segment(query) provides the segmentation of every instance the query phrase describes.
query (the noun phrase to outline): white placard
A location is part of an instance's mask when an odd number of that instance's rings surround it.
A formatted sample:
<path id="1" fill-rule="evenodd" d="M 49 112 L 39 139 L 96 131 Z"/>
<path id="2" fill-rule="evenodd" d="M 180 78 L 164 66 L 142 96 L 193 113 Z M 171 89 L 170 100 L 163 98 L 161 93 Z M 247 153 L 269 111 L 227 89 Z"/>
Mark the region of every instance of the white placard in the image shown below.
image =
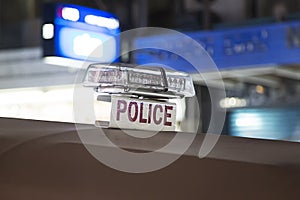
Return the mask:
<path id="1" fill-rule="evenodd" d="M 112 96 L 112 104 L 110 121 L 109 126 L 110 127 L 125 129 L 133 129 L 155 131 L 174 131 L 176 123 L 176 104 L 149 100 L 143 100 L 132 98 L 116 96 Z"/>

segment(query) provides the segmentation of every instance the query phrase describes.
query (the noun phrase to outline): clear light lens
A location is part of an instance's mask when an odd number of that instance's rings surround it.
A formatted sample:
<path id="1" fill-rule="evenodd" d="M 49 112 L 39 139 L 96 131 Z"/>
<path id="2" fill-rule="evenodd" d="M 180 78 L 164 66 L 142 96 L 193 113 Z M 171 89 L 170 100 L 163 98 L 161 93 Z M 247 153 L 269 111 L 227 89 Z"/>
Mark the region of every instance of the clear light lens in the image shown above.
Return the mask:
<path id="1" fill-rule="evenodd" d="M 162 96 L 160 97 L 166 96 L 174 98 L 177 97 L 184 97 L 182 96 L 190 97 L 195 95 L 193 83 L 191 78 L 188 74 L 180 72 L 167 70 L 159 67 L 142 67 L 133 65 L 125 64 L 116 64 L 112 65 L 98 64 L 92 64 L 88 68 L 84 83 L 84 86 L 96 88 L 98 92 L 105 93 L 117 93 L 136 94 L 141 95 Z"/>
<path id="2" fill-rule="evenodd" d="M 88 83 L 92 85 L 90 86 L 99 86 L 107 84 L 117 85 L 118 84 L 122 84 L 125 82 L 123 82 L 124 80 L 122 71 L 117 69 L 111 68 L 100 68 L 98 69 L 94 68 L 90 68 L 90 69 L 88 72 Z"/>
<path id="3" fill-rule="evenodd" d="M 195 92 L 193 82 L 191 76 L 185 73 L 176 71 L 166 70 L 166 74 L 168 85 L 168 91 L 170 91 L 176 94 L 183 95 L 187 97 L 191 97 L 195 95 Z"/>
<path id="4" fill-rule="evenodd" d="M 135 67 L 137 68 L 127 68 L 128 76 L 128 83 L 131 85 L 135 85 L 139 87 L 142 85 L 146 86 L 149 88 L 154 87 L 165 90 L 166 84 L 164 81 L 163 77 L 164 75 L 163 74 L 164 72 L 159 68 L 150 69 L 148 68 L 141 68 Z"/>

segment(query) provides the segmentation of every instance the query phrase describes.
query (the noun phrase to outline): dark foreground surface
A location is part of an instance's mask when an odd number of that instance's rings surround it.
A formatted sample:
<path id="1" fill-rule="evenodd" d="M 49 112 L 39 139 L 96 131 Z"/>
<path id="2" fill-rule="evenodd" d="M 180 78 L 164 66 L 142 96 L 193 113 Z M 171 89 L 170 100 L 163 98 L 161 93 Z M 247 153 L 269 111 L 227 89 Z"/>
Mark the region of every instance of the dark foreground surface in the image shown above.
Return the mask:
<path id="1" fill-rule="evenodd" d="M 74 124 L 25 120 L 7 119 L 1 118 L 0 123 L 0 199 L 70 199 L 74 200 L 81 199 L 298 199 L 300 188 L 300 143 L 260 140 L 222 136 L 213 150 L 205 159 L 200 159 L 196 156 L 203 139 L 203 135 L 197 136 L 194 143 L 187 153 L 169 166 L 158 171 L 140 174 L 133 174 L 116 171 L 102 164 L 91 155 L 82 144 L 79 138 Z M 120 130 L 115 129 L 107 130 L 106 133 L 109 138 L 121 147 L 134 151 L 146 151 L 156 149 L 161 147 L 173 138 L 174 133 L 161 133 L 148 140 L 133 139 L 123 134 Z M 80 127 L 84 133 L 96 129 L 92 126 L 86 125 Z"/>

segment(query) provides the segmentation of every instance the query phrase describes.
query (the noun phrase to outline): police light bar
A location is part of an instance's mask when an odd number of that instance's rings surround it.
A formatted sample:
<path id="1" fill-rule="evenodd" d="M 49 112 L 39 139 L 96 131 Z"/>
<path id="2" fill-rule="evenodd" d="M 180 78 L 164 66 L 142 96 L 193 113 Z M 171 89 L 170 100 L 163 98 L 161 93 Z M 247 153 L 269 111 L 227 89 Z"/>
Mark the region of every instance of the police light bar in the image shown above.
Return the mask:
<path id="1" fill-rule="evenodd" d="M 91 87 L 95 88 L 95 91 L 100 93 L 115 94 L 121 94 L 141 96 L 147 96 L 165 98 L 176 98 L 191 97 L 195 95 L 194 87 L 191 76 L 185 73 L 176 71 L 168 70 L 161 67 L 150 67 L 119 63 L 117 64 L 93 64 L 88 67 L 83 85 L 87 87 Z"/>

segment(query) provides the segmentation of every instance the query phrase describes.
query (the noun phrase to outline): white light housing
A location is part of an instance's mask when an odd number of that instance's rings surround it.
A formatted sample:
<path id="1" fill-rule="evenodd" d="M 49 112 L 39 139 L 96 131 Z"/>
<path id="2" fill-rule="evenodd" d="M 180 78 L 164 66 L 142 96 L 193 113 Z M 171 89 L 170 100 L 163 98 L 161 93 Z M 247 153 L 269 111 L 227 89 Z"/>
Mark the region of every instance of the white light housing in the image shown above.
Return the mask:
<path id="1" fill-rule="evenodd" d="M 160 67 L 149 67 L 126 64 L 91 64 L 87 70 L 84 82 L 84 86 L 89 87 L 94 87 L 98 93 L 123 94 L 143 96 L 150 96 L 166 98 L 174 98 L 191 97 L 195 95 L 195 93 L 192 78 L 186 73 L 168 70 Z"/>

